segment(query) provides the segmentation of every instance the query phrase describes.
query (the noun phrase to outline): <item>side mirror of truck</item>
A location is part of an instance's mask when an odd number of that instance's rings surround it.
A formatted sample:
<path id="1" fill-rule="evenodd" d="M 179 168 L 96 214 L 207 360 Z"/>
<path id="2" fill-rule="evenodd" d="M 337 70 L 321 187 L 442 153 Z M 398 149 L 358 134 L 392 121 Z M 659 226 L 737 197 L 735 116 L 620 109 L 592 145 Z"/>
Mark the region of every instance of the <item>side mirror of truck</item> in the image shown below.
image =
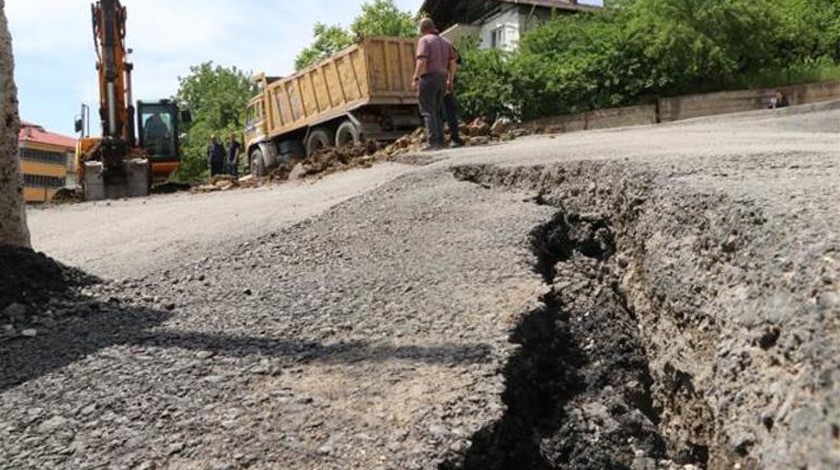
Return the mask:
<path id="1" fill-rule="evenodd" d="M 83 130 L 83 122 L 82 118 L 77 118 L 75 121 L 75 132 L 77 133 L 81 133 Z"/>
<path id="2" fill-rule="evenodd" d="M 180 114 L 180 118 L 181 122 L 187 124 L 191 123 L 192 119 L 190 110 L 181 110 Z"/>

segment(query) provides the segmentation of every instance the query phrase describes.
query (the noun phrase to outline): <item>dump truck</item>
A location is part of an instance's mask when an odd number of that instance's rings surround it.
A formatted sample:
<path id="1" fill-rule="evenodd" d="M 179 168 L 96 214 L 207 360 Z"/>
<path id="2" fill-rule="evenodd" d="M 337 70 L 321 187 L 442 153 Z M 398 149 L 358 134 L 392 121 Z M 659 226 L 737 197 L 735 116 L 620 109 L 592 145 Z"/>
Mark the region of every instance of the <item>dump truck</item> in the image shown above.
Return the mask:
<path id="1" fill-rule="evenodd" d="M 408 38 L 386 37 L 365 37 L 353 45 L 318 63 L 291 76 L 280 78 L 259 74 L 253 78 L 259 93 L 248 103 L 245 142 L 251 173 L 256 176 L 264 176 L 268 170 L 281 163 L 303 158 L 325 148 L 372 140 L 387 142 L 395 140 L 423 124 L 419 113 L 417 92 L 412 89 L 416 40 Z"/>

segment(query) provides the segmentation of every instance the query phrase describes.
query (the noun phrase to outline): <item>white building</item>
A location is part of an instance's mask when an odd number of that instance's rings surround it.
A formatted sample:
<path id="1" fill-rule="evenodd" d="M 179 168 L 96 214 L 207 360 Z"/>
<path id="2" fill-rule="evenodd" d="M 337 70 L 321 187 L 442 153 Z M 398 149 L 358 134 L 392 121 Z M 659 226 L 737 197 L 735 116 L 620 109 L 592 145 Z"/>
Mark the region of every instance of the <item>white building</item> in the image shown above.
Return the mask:
<path id="1" fill-rule="evenodd" d="M 577 0 L 425 0 L 421 10 L 433 19 L 444 36 L 456 45 L 463 37 L 470 36 L 479 38 L 481 48 L 496 48 L 510 51 L 517 47 L 520 36 L 539 21 L 548 19 L 555 14 L 570 14 L 582 11 L 591 11 L 599 6 L 579 4 Z"/>

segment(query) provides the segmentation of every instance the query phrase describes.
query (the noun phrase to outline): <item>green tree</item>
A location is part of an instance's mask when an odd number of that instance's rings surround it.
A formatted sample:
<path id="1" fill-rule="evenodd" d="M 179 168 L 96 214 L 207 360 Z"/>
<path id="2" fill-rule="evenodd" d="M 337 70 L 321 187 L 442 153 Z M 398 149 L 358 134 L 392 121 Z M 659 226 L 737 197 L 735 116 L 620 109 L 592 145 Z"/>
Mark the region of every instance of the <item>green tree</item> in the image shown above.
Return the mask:
<path id="1" fill-rule="evenodd" d="M 338 25 L 329 26 L 322 23 L 316 23 L 313 30 L 315 40 L 312 45 L 300 52 L 295 61 L 295 66 L 296 70 L 300 70 L 316 63 L 325 58 L 330 56 L 347 47 L 353 43 L 353 36 Z"/>
<path id="2" fill-rule="evenodd" d="M 179 78 L 180 86 L 175 98 L 179 105 L 191 111 L 193 122 L 186 127 L 186 139 L 182 142 L 183 154 L 183 161 L 177 177 L 182 180 L 195 180 L 205 176 L 208 171 L 206 151 L 211 135 L 216 135 L 225 140 L 233 133 L 241 136 L 244 125 L 244 115 L 248 100 L 254 95 L 256 91 L 247 73 L 235 67 L 227 68 L 208 62 L 191 67 L 189 76 Z"/>
<path id="3" fill-rule="evenodd" d="M 355 19 L 350 28 L 355 36 L 381 36 L 414 37 L 419 35 L 418 26 L 415 19 L 411 13 L 400 11 L 392 0 L 373 0 L 362 5 L 362 14 Z"/>
<path id="4" fill-rule="evenodd" d="M 418 35 L 417 26 L 411 12 L 400 12 L 393 0 L 372 0 L 362 4 L 362 13 L 352 23 L 349 31 L 337 25 L 329 26 L 322 23 L 316 23 L 313 29 L 314 43 L 300 52 L 295 61 L 295 70 L 301 70 L 318 62 L 353 44 L 355 38 L 366 36 L 386 36 L 413 37 Z"/>

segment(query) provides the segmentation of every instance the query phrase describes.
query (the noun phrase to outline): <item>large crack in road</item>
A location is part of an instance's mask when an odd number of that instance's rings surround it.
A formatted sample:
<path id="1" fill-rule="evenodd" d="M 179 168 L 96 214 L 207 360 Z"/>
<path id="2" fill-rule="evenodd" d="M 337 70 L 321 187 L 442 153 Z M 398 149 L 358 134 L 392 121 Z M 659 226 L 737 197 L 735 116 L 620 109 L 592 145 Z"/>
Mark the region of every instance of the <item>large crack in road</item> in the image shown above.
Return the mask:
<path id="1" fill-rule="evenodd" d="M 503 396 L 507 411 L 501 420 L 475 434 L 472 446 L 463 457 L 444 464 L 441 468 L 485 469 L 489 470 L 517 468 L 547 469 L 566 468 L 656 468 L 665 458 L 665 441 L 657 429 L 658 417 L 650 393 L 651 380 L 636 321 L 616 289 L 618 282 L 612 255 L 616 253 L 609 221 L 599 215 L 582 216 L 560 212 L 549 222 L 535 229 L 530 236 L 537 261 L 536 265 L 550 289 L 542 298 L 542 306 L 524 317 L 511 337 L 511 341 L 521 346 L 505 367 L 506 389 Z"/>
<path id="2" fill-rule="evenodd" d="M 101 265 L 104 272 L 118 272 L 126 263 L 139 268 L 137 277 L 100 283 L 36 257 L 30 261 L 67 281 L 4 312 L 0 344 L 0 466 L 15 468 L 380 468 L 384 469 L 571 468 L 836 468 L 840 463 L 840 220 L 837 216 L 839 155 L 825 118 L 840 117 L 836 111 L 804 118 L 755 116 L 751 122 L 706 123 L 529 140 L 491 148 L 417 157 L 439 161 L 418 169 L 390 168 L 362 192 L 345 186 L 367 174 L 329 183 L 342 196 L 311 207 L 313 217 L 267 206 L 225 238 L 227 218 L 209 232 L 209 252 L 198 242 L 156 270 L 157 256 L 142 260 L 145 245 L 121 252 L 123 241 L 100 240 L 106 253 L 127 253 Z M 151 213 L 173 201 L 172 213 L 145 228 L 141 211 L 130 225 L 139 239 L 153 237 L 167 218 L 196 216 L 210 224 L 217 220 L 206 210 L 221 199 L 162 198 L 149 201 Z M 142 202 L 41 211 L 42 228 L 79 212 L 84 222 L 142 210 Z M 279 204 L 279 196 L 317 194 L 317 185 L 250 195 Z M 70 254 L 89 232 L 61 240 Z M 264 225 L 264 216 L 293 215 Z M 89 246 L 85 259 L 99 255 Z"/>
<path id="3" fill-rule="evenodd" d="M 836 418 L 830 418 L 832 379 L 822 379 L 816 402 L 799 402 L 797 413 L 773 394 L 781 391 L 777 381 L 792 368 L 802 370 L 800 340 L 810 333 L 794 309 L 776 303 L 769 312 L 760 303 L 753 312 L 731 297 L 734 289 L 760 289 L 773 298 L 776 285 L 765 277 L 757 287 L 753 275 L 766 261 L 793 255 L 786 244 L 768 244 L 767 213 L 750 201 L 735 201 L 721 194 L 659 189 L 662 179 L 640 166 L 585 162 L 571 164 L 532 167 L 458 166 L 453 171 L 456 177 L 488 189 L 536 191 L 535 202 L 559 209 L 553 220 L 532 232 L 536 267 L 550 288 L 541 308 L 522 320 L 512 341 L 522 346 L 506 367 L 505 417 L 476 435 L 472 449 L 442 468 L 716 468 L 756 468 L 806 462 L 817 469 L 836 461 Z M 826 356 L 811 356 L 809 369 L 831 376 Z M 814 321 L 835 310 L 818 294 L 811 292 L 821 313 L 810 317 Z M 804 431 L 807 422 L 808 440 L 778 435 Z M 823 296 L 832 290 L 833 280 L 823 276 Z M 781 352 L 778 341 L 787 334 L 788 347 Z M 787 417 L 787 429 L 778 425 L 779 416 Z"/>

